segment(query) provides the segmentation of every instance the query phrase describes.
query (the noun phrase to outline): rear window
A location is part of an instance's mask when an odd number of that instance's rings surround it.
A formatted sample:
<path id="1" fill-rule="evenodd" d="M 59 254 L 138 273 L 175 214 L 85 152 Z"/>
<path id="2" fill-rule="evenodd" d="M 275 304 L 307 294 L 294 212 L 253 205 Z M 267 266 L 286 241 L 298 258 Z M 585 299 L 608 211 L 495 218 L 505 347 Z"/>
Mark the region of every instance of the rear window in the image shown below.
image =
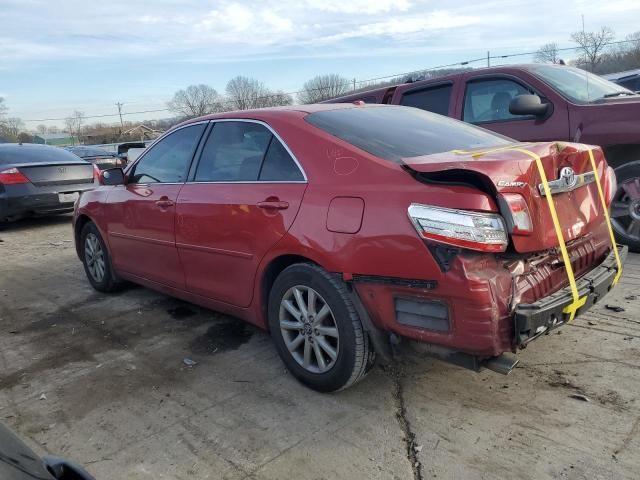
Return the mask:
<path id="1" fill-rule="evenodd" d="M 81 157 L 87 157 L 110 156 L 114 156 L 114 154 L 108 151 L 101 148 L 91 147 L 70 147 L 66 149 Z"/>
<path id="2" fill-rule="evenodd" d="M 0 145 L 0 165 L 12 164 L 35 163 L 62 162 L 78 162 L 82 160 L 72 153 L 64 149 L 56 147 L 28 144 L 19 145 L 15 144 L 9 145 Z"/>
<path id="3" fill-rule="evenodd" d="M 305 121 L 377 157 L 398 162 L 403 158 L 434 154 L 456 149 L 472 149 L 507 144 L 514 141 L 506 137 L 453 119 L 414 108 L 394 106 L 379 106 L 375 107 L 364 107 L 317 112 L 307 115 Z"/>

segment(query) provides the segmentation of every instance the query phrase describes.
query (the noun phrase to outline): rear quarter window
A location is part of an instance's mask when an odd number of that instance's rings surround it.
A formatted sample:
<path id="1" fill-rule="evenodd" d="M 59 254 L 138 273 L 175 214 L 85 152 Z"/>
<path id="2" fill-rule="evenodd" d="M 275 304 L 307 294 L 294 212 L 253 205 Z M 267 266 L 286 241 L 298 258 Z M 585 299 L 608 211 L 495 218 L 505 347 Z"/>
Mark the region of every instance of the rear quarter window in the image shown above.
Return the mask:
<path id="1" fill-rule="evenodd" d="M 398 162 L 403 158 L 408 158 L 439 153 L 456 149 L 471 149 L 508 144 L 514 140 L 478 127 L 440 115 L 410 107 L 388 106 L 362 107 L 316 112 L 306 116 L 304 120 L 312 125 L 377 157 Z"/>

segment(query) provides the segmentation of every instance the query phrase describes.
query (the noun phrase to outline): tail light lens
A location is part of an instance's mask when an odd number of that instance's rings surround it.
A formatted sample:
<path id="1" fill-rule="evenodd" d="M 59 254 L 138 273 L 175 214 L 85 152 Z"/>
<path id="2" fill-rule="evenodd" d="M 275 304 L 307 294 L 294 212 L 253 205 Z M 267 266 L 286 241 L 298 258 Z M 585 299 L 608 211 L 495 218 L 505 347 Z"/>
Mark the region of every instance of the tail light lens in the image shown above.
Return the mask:
<path id="1" fill-rule="evenodd" d="M 16 168 L 8 168 L 10 169 L 0 170 L 0 184 L 8 185 L 15 184 L 23 184 L 30 183 L 29 179 L 25 176 Z"/>
<path id="2" fill-rule="evenodd" d="M 522 195 L 515 193 L 505 193 L 501 195 L 505 200 L 510 211 L 513 224 L 511 226 L 511 234 L 522 235 L 529 235 L 533 233 L 533 227 L 527 203 Z"/>
<path id="3" fill-rule="evenodd" d="M 613 168 L 609 166 L 606 171 L 605 178 L 604 187 L 604 196 L 608 206 L 610 206 L 616 193 L 617 187 L 617 180 L 615 172 Z"/>
<path id="4" fill-rule="evenodd" d="M 93 164 L 93 174 L 94 182 L 99 183 L 100 183 L 100 171 L 99 167 L 95 164 Z"/>
<path id="5" fill-rule="evenodd" d="M 409 217 L 420 235 L 424 239 L 464 248 L 486 252 L 504 252 L 508 245 L 508 238 L 504 221 L 500 215 L 459 210 L 416 204 L 412 204 L 408 210 Z"/>

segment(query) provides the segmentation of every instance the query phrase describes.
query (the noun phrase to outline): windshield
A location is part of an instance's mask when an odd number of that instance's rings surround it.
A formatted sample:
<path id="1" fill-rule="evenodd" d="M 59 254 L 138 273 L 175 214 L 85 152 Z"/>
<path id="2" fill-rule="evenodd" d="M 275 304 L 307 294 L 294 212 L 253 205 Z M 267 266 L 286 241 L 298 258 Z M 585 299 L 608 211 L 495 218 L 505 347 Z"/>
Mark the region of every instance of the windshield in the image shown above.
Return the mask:
<path id="1" fill-rule="evenodd" d="M 508 144 L 513 140 L 478 127 L 440 115 L 410 107 L 390 106 L 372 106 L 316 112 L 306 116 L 305 121 L 377 157 L 398 162 L 403 158 L 434 154 L 457 149 L 469 149 Z"/>
<path id="2" fill-rule="evenodd" d="M 611 96 L 633 94 L 630 90 L 609 81 L 601 77 L 577 68 L 562 66 L 541 65 L 539 66 L 531 67 L 531 72 L 556 89 L 567 98 L 578 103 L 587 103 Z"/>

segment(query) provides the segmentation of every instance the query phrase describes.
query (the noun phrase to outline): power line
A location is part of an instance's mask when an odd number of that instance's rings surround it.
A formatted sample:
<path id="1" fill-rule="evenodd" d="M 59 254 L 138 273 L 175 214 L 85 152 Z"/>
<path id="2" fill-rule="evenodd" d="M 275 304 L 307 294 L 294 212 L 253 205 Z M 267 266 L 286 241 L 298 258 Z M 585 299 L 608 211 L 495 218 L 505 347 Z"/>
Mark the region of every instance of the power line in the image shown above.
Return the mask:
<path id="1" fill-rule="evenodd" d="M 416 74 L 440 69 L 464 66 L 482 61 L 490 62 L 490 59 L 501 59 L 535 55 L 537 51 L 523 52 L 511 54 L 491 56 L 489 51 L 487 56 L 448 64 L 439 65 L 413 71 L 393 74 L 356 81 L 356 79 L 350 80 L 339 85 L 348 87 L 389 79 L 405 77 Z M 83 117 L 87 119 L 119 117 L 123 126 L 123 121 L 122 117 L 128 115 L 135 115 L 151 113 L 170 112 L 168 108 L 157 109 L 129 112 L 122 112 L 123 103 L 115 103 L 118 108 L 118 113 L 110 114 L 91 115 Z M 279 92 L 250 99 L 254 101 L 267 99 L 283 95 L 297 95 L 304 92 L 321 90 L 323 88 L 315 88 L 294 91 L 290 92 Z M 56 118 L 30 119 L 22 120 L 26 122 L 63 121 L 70 117 L 60 117 Z M 638 41 L 634 39 L 611 42 L 604 45 L 608 46 L 636 42 Z M 578 50 L 582 47 L 566 47 L 555 49 L 559 52 L 564 51 Z M 226 100 L 219 103 L 225 106 L 229 105 L 234 106 L 235 100 Z"/>

